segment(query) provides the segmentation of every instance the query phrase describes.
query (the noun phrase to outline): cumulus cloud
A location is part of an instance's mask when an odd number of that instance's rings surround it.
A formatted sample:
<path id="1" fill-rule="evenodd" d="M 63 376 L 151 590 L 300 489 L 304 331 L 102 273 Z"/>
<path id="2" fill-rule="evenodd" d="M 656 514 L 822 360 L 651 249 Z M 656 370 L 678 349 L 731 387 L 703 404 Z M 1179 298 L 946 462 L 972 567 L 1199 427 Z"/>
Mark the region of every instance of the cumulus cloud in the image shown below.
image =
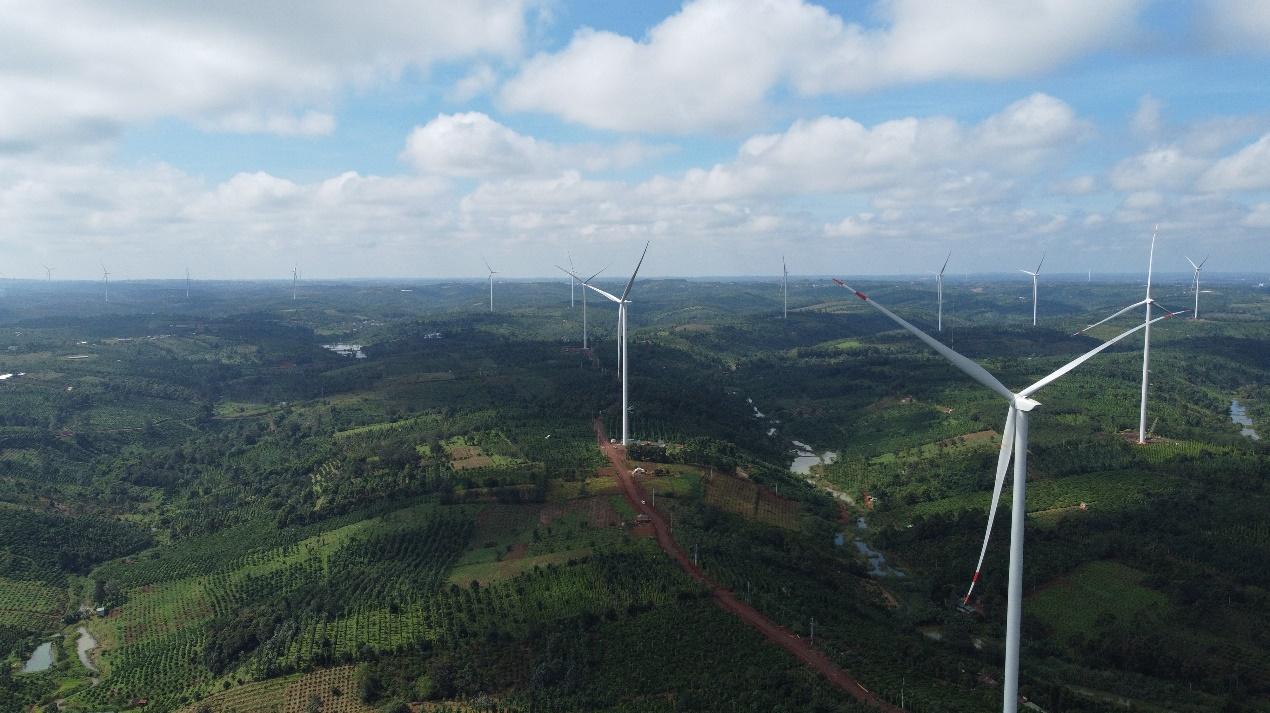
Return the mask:
<path id="1" fill-rule="evenodd" d="M 910 196 L 923 201 L 923 196 L 947 199 L 951 204 L 973 202 L 972 196 L 1000 196 L 1009 186 L 1008 174 L 1041 172 L 1047 160 L 1082 138 L 1088 127 L 1067 104 L 1048 95 L 1036 94 L 1012 104 L 976 125 L 967 126 L 947 117 L 908 118 L 885 121 L 869 128 L 849 118 L 829 117 L 797 121 L 783 133 L 754 136 L 744 142 L 733 162 L 689 171 L 681 181 L 654 181 L 654 187 L 708 197 L 811 192 L 842 193 L 869 191 L 896 191 L 894 202 Z"/>
<path id="2" fill-rule="evenodd" d="M 30 149 L 52 142 L 85 142 L 111 137 L 127 124 L 163 117 L 183 117 L 211 130 L 262 132 L 290 135 L 318 135 L 331 132 L 333 120 L 325 108 L 341 89 L 394 79 L 407 68 L 426 69 L 436 61 L 483 56 L 511 57 L 520 51 L 524 28 L 524 0 L 478 0 L 458 3 L 441 0 L 360 4 L 323 0 L 301 4 L 242 2 L 221 3 L 169 2 L 147 4 L 50 0 L 7 13 L 0 25 L 0 46 L 5 47 L 5 63 L 0 72 L 0 150 Z"/>
<path id="3" fill-rule="evenodd" d="M 1141 0 L 1030 0 L 1020 3 L 993 2 L 949 3 L 936 0 L 892 0 L 877 5 L 883 26 L 870 28 L 848 23 L 820 6 L 797 0 L 695 0 L 650 30 L 648 36 L 638 40 L 610 32 L 583 29 L 559 52 L 537 54 L 501 90 L 502 103 L 509 109 L 553 113 L 570 121 L 611 130 L 684 132 L 742 126 L 763 111 L 767 97 L 782 85 L 802 95 L 862 91 L 890 85 L 951 78 L 996 80 L 1038 74 L 1131 34 Z"/>
<path id="4" fill-rule="evenodd" d="M 1219 160 L 1201 176 L 1198 183 L 1200 188 L 1207 191 L 1229 191 L 1258 190 L 1270 188 L 1270 134 L 1266 134 L 1253 143 L 1244 147 L 1235 153 Z"/>
<path id="5" fill-rule="evenodd" d="M 665 147 L 651 147 L 635 142 L 622 142 L 612 145 L 559 145 L 519 133 L 478 111 L 458 114 L 441 114 L 426 124 L 413 128 L 400 158 L 422 172 L 448 176 L 474 177 L 551 172 L 575 169 L 598 171 L 628 167 L 669 150 Z"/>

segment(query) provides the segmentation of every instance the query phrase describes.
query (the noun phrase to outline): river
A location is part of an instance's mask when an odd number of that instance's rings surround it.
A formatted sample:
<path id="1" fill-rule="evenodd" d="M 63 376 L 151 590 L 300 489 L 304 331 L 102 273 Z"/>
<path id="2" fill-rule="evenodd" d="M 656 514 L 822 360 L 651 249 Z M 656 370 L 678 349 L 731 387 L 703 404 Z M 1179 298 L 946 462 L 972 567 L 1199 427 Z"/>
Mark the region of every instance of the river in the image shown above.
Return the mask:
<path id="1" fill-rule="evenodd" d="M 1230 418 L 1232 422 L 1243 427 L 1240 432 L 1243 436 L 1248 437 L 1254 440 L 1260 440 L 1259 434 L 1252 428 L 1253 422 L 1248 416 L 1246 408 L 1236 400 L 1232 399 L 1230 407 Z"/>
<path id="2" fill-rule="evenodd" d="M 22 673 L 36 673 L 48 670 L 53 664 L 55 660 L 55 655 L 53 647 L 53 642 L 44 642 L 37 647 L 25 663 L 22 669 Z"/>

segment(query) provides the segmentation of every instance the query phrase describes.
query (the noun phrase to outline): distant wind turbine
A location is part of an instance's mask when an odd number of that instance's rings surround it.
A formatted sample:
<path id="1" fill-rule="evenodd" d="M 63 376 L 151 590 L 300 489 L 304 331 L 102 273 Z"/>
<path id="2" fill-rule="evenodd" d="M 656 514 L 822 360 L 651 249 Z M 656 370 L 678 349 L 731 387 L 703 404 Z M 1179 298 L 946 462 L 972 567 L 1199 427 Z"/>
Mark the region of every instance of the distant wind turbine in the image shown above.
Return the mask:
<path id="1" fill-rule="evenodd" d="M 1024 389 L 1013 393 L 979 364 L 956 352 L 840 280 L 834 279 L 835 283 L 848 290 L 927 344 L 968 376 L 1006 400 L 1009 405 L 1002 434 L 992 501 L 979 561 L 964 601 L 968 601 L 974 586 L 978 582 L 1006 473 L 1012 456 L 1014 461 L 1013 500 L 1011 511 L 1011 525 L 1006 642 L 1003 689 L 1003 713 L 1017 713 L 1023 582 L 1023 556 L 1028 443 L 1028 413 L 1040 405 L 1029 397 L 1117 342 L 1148 326 L 1150 322 L 1135 327 L 1105 342 Z M 1165 320 L 1177 313 L 1169 313 L 1153 321 Z"/>
<path id="2" fill-rule="evenodd" d="M 1192 319 L 1198 319 L 1199 310 L 1198 309 L 1198 304 L 1200 289 L 1200 274 L 1202 269 L 1208 258 L 1207 255 L 1201 262 L 1197 264 L 1188 257 L 1186 258 L 1193 268 L 1194 272 L 1193 276 L 1194 300 L 1194 309 Z"/>
<path id="3" fill-rule="evenodd" d="M 1146 291 L 1146 295 L 1143 300 L 1124 308 L 1096 323 L 1089 325 L 1076 334 L 1080 334 L 1109 321 L 1133 309 L 1145 305 L 1145 315 L 1143 324 L 1144 332 L 1143 358 L 1140 409 L 1139 436 L 1138 440 L 1139 444 L 1145 444 L 1147 437 L 1146 418 L 1148 395 L 1149 369 L 1150 325 L 1155 320 L 1151 320 L 1151 308 L 1155 301 L 1151 296 L 1151 286 L 1153 267 L 1153 257 L 1158 225 L 1152 235 L 1149 257 Z"/>
<path id="4" fill-rule="evenodd" d="M 583 286 L 618 304 L 619 343 L 620 364 L 622 391 L 622 438 L 621 442 L 624 446 L 629 444 L 628 411 L 628 365 L 627 342 L 627 305 L 631 302 L 628 298 L 639 270 L 645 257 L 650 243 L 646 243 L 644 250 L 638 263 L 621 296 L 617 297 L 584 281 Z M 560 270 L 565 269 L 557 265 Z M 577 278 L 573 273 L 568 273 Z"/>
<path id="5" fill-rule="evenodd" d="M 292 284 L 292 297 L 293 303 L 297 298 L 297 293 L 299 276 L 298 267 L 293 265 Z"/>
<path id="6" fill-rule="evenodd" d="M 942 332 L 942 282 L 944 273 L 951 256 L 951 252 L 949 252 L 943 265 L 938 273 L 934 273 L 936 278 L 937 288 L 938 310 L 937 315 L 937 331 Z"/>
<path id="7" fill-rule="evenodd" d="M 47 265 L 42 265 L 46 271 L 46 281 L 51 282 L 52 271 L 53 272 L 52 268 Z"/>
<path id="8" fill-rule="evenodd" d="M 585 288 L 582 292 L 583 298 L 583 350 L 589 350 L 588 339 L 588 321 L 587 306 L 588 300 L 587 298 L 588 292 Z M 606 266 L 581 282 L 585 287 L 601 273 L 608 268 Z M 575 279 L 571 274 L 571 279 Z"/>
<path id="9" fill-rule="evenodd" d="M 109 276 L 110 274 L 106 268 L 103 263 L 102 267 L 103 271 L 103 276 L 105 295 L 105 302 L 109 304 Z"/>
<path id="10" fill-rule="evenodd" d="M 1031 276 L 1032 282 L 1033 304 L 1033 326 L 1037 326 L 1037 282 L 1045 257 L 1044 252 L 1042 258 L 1035 271 L 1029 271 L 1020 269 L 1020 271 Z"/>
<path id="11" fill-rule="evenodd" d="M 783 298 L 783 319 L 787 319 L 788 307 L 788 271 L 784 256 L 782 254 L 782 262 L 783 278 L 782 282 Z"/>
<path id="12" fill-rule="evenodd" d="M 190 294 L 190 272 L 188 267 L 186 267 L 185 272 L 185 296 L 188 301 Z"/>
<path id="13" fill-rule="evenodd" d="M 494 271 L 487 261 L 482 256 L 482 260 L 487 268 L 488 272 L 489 294 L 489 304 L 490 312 L 494 312 L 494 275 L 499 274 L 495 271 Z"/>

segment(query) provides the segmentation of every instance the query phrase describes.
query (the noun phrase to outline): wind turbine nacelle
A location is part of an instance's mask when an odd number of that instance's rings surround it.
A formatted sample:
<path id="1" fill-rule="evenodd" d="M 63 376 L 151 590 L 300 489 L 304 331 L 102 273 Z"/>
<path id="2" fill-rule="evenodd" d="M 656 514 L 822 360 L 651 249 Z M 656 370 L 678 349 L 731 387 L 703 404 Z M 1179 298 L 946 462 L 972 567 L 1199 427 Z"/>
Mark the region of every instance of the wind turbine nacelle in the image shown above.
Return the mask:
<path id="1" fill-rule="evenodd" d="M 1025 412 L 1029 412 L 1041 405 L 1040 403 L 1027 397 L 1015 395 L 1012 401 L 1013 406 L 1020 411 Z"/>

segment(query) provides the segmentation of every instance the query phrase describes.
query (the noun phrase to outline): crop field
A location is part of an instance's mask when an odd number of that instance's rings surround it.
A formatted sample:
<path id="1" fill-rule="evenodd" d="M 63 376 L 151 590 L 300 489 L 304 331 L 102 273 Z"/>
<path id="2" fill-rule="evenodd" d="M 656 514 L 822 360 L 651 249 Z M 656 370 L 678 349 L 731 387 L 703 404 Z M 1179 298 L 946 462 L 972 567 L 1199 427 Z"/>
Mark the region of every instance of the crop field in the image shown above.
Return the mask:
<path id="1" fill-rule="evenodd" d="M 42 627 L 56 623 L 67 608 L 67 597 L 65 591 L 42 582 L 16 580 L 0 577 L 0 626 L 10 626 L 24 628 L 36 620 Z"/>
<path id="2" fill-rule="evenodd" d="M 1075 636 L 1091 637 L 1096 635 L 1100 626 L 1106 626 L 1109 618 L 1129 623 L 1138 613 L 1149 612 L 1155 616 L 1168 615 L 1169 601 L 1165 595 L 1141 585 L 1146 573 L 1113 561 L 1098 561 L 1085 564 L 1063 577 L 1042 587 L 1027 597 L 1027 611 L 1053 628 L 1060 640 L 1069 641 Z"/>
<path id="3" fill-rule="evenodd" d="M 779 497 L 751 481 L 719 473 L 705 480 L 705 502 L 726 511 L 748 518 L 787 529 L 796 530 L 800 528 L 798 502 Z"/>

